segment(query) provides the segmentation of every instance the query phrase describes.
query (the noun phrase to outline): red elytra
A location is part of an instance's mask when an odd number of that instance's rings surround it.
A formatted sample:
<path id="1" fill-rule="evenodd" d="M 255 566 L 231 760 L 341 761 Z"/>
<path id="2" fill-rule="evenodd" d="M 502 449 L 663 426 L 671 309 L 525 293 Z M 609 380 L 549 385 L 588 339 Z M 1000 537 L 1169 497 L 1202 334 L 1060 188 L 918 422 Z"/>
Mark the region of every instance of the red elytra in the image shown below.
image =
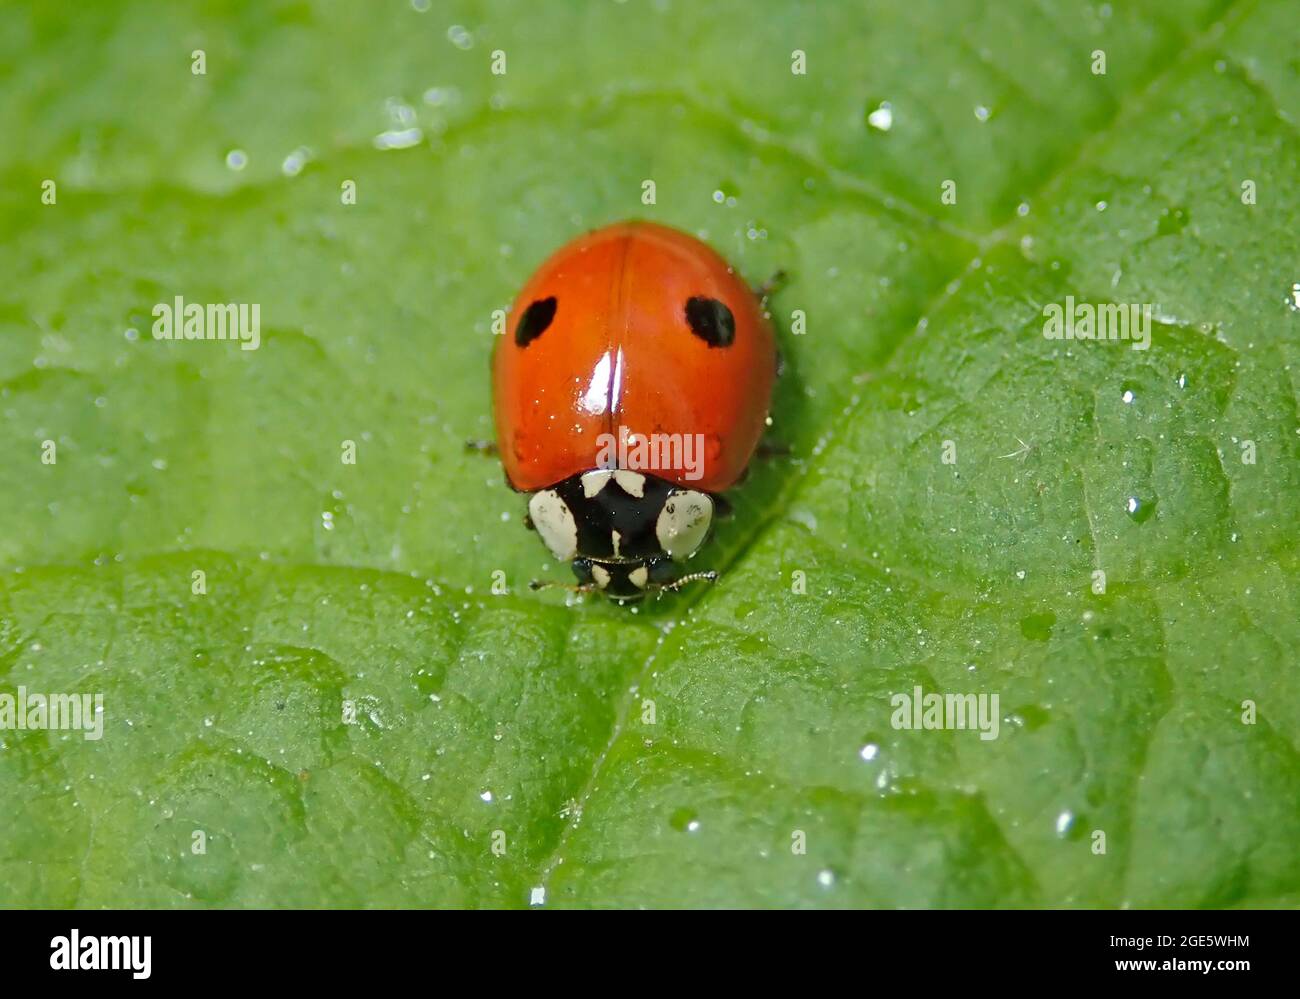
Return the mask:
<path id="1" fill-rule="evenodd" d="M 493 385 L 497 439 L 507 478 L 517 491 L 535 491 L 599 466 L 604 446 L 619 435 L 697 435 L 703 446 L 702 468 L 650 468 L 651 473 L 670 482 L 711 493 L 725 491 L 741 477 L 764 431 L 777 369 L 776 337 L 756 295 L 712 248 L 684 232 L 654 223 L 630 222 L 611 225 L 573 240 L 545 261 L 519 293 L 493 357 Z"/>

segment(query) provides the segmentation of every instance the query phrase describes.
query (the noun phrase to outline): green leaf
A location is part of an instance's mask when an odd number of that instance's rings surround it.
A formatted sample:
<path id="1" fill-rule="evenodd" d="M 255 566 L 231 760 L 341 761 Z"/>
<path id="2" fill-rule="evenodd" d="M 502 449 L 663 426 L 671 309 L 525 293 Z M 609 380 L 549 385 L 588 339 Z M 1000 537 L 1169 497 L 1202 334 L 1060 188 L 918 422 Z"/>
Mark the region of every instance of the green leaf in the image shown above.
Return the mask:
<path id="1" fill-rule="evenodd" d="M 6 905 L 69 906 L 1226 906 L 1300 903 L 1297 323 L 1300 72 L 1293 56 L 1294 10 L 1280 1 L 1100 5 L 959 2 L 627 4 L 383 3 L 100 3 L 71 10 L 35 0 L 0 11 L 0 265 L 7 278 L 0 296 L 0 692 L 102 692 L 103 739 L 72 731 L 0 730 L 0 877 Z M 700 564 L 724 570 L 720 583 L 634 610 L 526 590 L 528 579 L 564 575 L 521 524 L 525 504 L 463 440 L 490 435 L 490 318 L 548 252 L 577 232 L 626 217 L 652 218 L 703 235 L 755 283 L 782 267 L 792 278 L 773 303 L 788 364 L 774 407 L 775 432 L 793 456 L 758 463 Z M 185 300 L 260 304 L 260 347 L 152 339 L 153 304 Z M 1045 339 L 1044 305 L 1078 302 L 1153 305 L 1151 346 Z M 998 694 L 998 733 L 895 728 L 895 694 Z"/>

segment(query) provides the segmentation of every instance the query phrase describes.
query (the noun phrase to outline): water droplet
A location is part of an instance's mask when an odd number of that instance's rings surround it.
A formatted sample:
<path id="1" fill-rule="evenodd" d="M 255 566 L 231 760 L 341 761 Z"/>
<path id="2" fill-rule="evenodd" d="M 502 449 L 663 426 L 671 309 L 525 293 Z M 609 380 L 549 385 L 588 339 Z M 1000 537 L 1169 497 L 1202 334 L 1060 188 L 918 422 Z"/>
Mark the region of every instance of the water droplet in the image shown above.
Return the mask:
<path id="1" fill-rule="evenodd" d="M 1155 510 L 1156 498 L 1146 499 L 1131 495 L 1126 501 L 1125 508 L 1131 519 L 1138 523 L 1144 523 L 1151 517 Z"/>
<path id="2" fill-rule="evenodd" d="M 790 520 L 803 526 L 815 534 L 818 529 L 818 521 L 815 514 L 812 510 L 802 507 L 795 507 L 789 511 L 788 516 Z"/>
<path id="3" fill-rule="evenodd" d="M 1122 401 L 1126 404 L 1132 404 L 1136 397 L 1135 392 L 1131 389 L 1125 389 L 1122 394 Z"/>
<path id="4" fill-rule="evenodd" d="M 1163 210 L 1157 225 L 1157 235 L 1172 235 L 1181 232 L 1188 223 L 1188 214 L 1184 208 L 1176 206 L 1171 209 L 1167 208 Z"/>
<path id="5" fill-rule="evenodd" d="M 887 132 L 892 128 L 893 120 L 892 106 L 889 101 L 884 101 L 867 115 L 868 125 L 882 132 Z"/>
<path id="6" fill-rule="evenodd" d="M 418 13 L 426 13 L 430 8 L 430 0 L 411 0 L 411 8 Z"/>
<path id="7" fill-rule="evenodd" d="M 287 155 L 281 164 L 281 171 L 286 176 L 297 176 L 311 157 L 311 151 L 306 147 L 298 147 Z"/>
<path id="8" fill-rule="evenodd" d="M 232 149 L 226 154 L 225 161 L 228 168 L 235 171 L 241 171 L 246 167 L 248 160 L 247 154 L 242 149 Z"/>
<path id="9" fill-rule="evenodd" d="M 1049 610 L 1041 613 L 1028 615 L 1020 619 L 1020 629 L 1023 636 L 1030 640 L 1046 642 L 1051 638 L 1052 630 L 1056 620 L 1056 615 Z"/>
<path id="10" fill-rule="evenodd" d="M 828 869 L 823 869 L 818 873 L 817 878 L 818 884 L 825 888 L 829 888 L 833 886 L 835 882 L 835 877 L 833 872 Z"/>
<path id="11" fill-rule="evenodd" d="M 1003 719 L 1016 727 L 1030 731 L 1034 731 L 1040 728 L 1050 720 L 1050 713 L 1045 709 L 1035 704 L 1027 704 L 1014 709 Z"/>
<path id="12" fill-rule="evenodd" d="M 1071 811 L 1067 810 L 1062 812 L 1057 816 L 1055 827 L 1058 837 L 1065 838 L 1069 833 L 1075 822 L 1075 816 Z"/>
<path id="13" fill-rule="evenodd" d="M 455 103 L 459 97 L 459 93 L 456 87 L 432 87 L 424 91 L 422 98 L 425 103 L 431 106 L 437 107 Z"/>
<path id="14" fill-rule="evenodd" d="M 974 109 L 974 114 L 977 120 L 981 122 L 985 122 L 989 120 L 991 113 L 990 109 L 983 105 L 977 105 Z"/>
<path id="15" fill-rule="evenodd" d="M 860 749 L 859 756 L 865 761 L 872 761 L 877 758 L 879 751 L 879 746 L 874 743 L 867 743 Z"/>
<path id="16" fill-rule="evenodd" d="M 471 34 L 464 26 L 457 24 L 452 24 L 447 31 L 447 37 L 458 49 L 467 50 L 473 46 L 473 39 Z"/>
<path id="17" fill-rule="evenodd" d="M 406 129 L 388 130 L 375 136 L 373 143 L 375 148 L 381 150 L 404 149 L 418 144 L 422 141 L 423 135 L 422 130 L 416 127 Z"/>
<path id="18" fill-rule="evenodd" d="M 321 515 L 322 527 L 326 530 L 333 530 L 334 526 L 333 513 L 329 511 L 323 511 Z"/>
<path id="19" fill-rule="evenodd" d="M 668 819 L 671 827 L 678 831 L 696 831 L 699 827 L 697 814 L 693 809 L 682 807 L 673 811 Z"/>

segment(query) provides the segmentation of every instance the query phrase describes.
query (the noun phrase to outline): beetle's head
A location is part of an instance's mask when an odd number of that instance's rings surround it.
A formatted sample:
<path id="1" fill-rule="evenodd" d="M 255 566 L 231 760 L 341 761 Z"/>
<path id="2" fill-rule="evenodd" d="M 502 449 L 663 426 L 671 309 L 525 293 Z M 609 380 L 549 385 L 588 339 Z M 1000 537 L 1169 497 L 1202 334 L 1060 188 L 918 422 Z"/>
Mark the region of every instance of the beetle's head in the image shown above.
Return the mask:
<path id="1" fill-rule="evenodd" d="M 529 520 L 555 558 L 570 563 L 582 589 L 597 589 L 618 601 L 641 599 L 647 592 L 673 587 L 686 580 L 680 573 L 680 563 L 694 555 L 706 538 L 713 522 L 714 502 L 707 493 L 680 487 L 657 477 L 625 469 L 597 469 L 569 477 L 554 486 L 534 493 L 529 500 Z M 692 574 L 691 578 L 701 578 L 710 574 Z"/>

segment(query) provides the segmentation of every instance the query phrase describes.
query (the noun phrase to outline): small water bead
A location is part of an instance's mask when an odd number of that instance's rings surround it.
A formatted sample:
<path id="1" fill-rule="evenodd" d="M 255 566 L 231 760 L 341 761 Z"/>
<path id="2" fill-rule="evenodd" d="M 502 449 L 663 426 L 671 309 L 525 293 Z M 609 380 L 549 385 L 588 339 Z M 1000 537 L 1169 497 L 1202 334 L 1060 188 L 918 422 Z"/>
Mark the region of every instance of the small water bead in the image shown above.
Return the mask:
<path id="1" fill-rule="evenodd" d="M 1148 500 L 1137 496 L 1131 496 L 1126 500 L 1125 507 L 1126 511 L 1130 518 L 1137 523 L 1144 523 L 1151 517 L 1155 510 L 1156 502 L 1154 498 Z"/>
<path id="2" fill-rule="evenodd" d="M 440 87 L 436 86 L 425 90 L 422 96 L 423 101 L 428 105 L 436 107 L 442 106 L 456 102 L 459 97 L 459 91 L 454 87 Z"/>
<path id="3" fill-rule="evenodd" d="M 397 97 L 388 97 L 384 103 L 385 110 L 394 124 L 405 126 L 413 125 L 416 120 L 415 109 Z"/>
<path id="4" fill-rule="evenodd" d="M 892 105 L 886 100 L 868 114 L 867 119 L 869 126 L 883 132 L 888 132 L 892 128 L 893 120 Z"/>
<path id="5" fill-rule="evenodd" d="M 374 137 L 373 144 L 376 149 L 385 150 L 405 149 L 417 145 L 422 141 L 423 135 L 422 130 L 416 126 L 412 128 L 389 130 Z"/>
<path id="6" fill-rule="evenodd" d="M 247 166 L 248 160 L 247 154 L 242 149 L 232 149 L 226 154 L 225 161 L 227 167 L 232 170 L 237 171 L 241 171 Z"/>
<path id="7" fill-rule="evenodd" d="M 473 38 L 471 34 L 464 26 L 457 24 L 452 24 L 447 30 L 447 37 L 458 49 L 467 50 L 473 46 Z"/>
<path id="8" fill-rule="evenodd" d="M 288 154 L 282 162 L 281 171 L 285 176 L 297 176 L 311 157 L 311 151 L 305 147 L 298 147 Z"/>
<path id="9" fill-rule="evenodd" d="M 669 817 L 669 823 L 672 828 L 678 831 L 697 831 L 700 825 L 696 813 L 693 809 L 682 807 L 673 811 Z"/>

